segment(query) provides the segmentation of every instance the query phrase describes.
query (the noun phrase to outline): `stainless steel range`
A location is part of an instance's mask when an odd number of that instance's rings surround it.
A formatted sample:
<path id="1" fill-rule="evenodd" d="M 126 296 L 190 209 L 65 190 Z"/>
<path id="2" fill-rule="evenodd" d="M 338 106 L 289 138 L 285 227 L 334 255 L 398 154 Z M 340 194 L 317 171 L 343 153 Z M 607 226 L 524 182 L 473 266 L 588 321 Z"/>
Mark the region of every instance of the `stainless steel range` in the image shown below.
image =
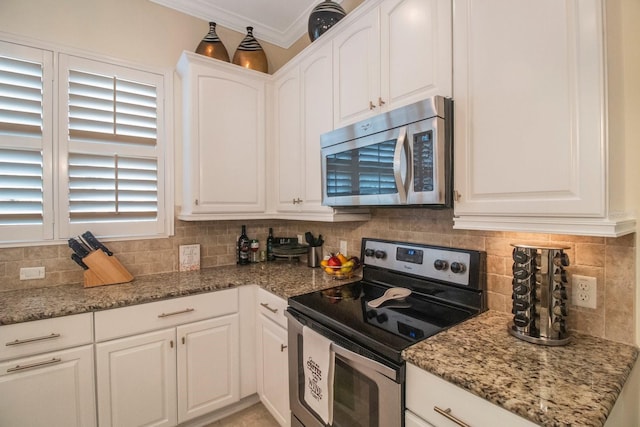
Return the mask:
<path id="1" fill-rule="evenodd" d="M 362 240 L 361 257 L 364 265 L 362 280 L 290 298 L 287 311 L 288 325 L 290 400 L 292 415 L 292 426 L 390 427 L 403 425 L 405 366 L 401 355 L 402 351 L 413 344 L 486 310 L 485 279 L 485 256 L 483 252 L 367 238 Z M 332 421 L 326 423 L 305 400 L 305 378 L 303 354 L 305 345 L 303 334 L 305 327 L 330 340 L 330 351 L 335 360 L 333 371 L 333 391 L 331 399 Z M 381 302 L 387 295 L 393 298 Z"/>

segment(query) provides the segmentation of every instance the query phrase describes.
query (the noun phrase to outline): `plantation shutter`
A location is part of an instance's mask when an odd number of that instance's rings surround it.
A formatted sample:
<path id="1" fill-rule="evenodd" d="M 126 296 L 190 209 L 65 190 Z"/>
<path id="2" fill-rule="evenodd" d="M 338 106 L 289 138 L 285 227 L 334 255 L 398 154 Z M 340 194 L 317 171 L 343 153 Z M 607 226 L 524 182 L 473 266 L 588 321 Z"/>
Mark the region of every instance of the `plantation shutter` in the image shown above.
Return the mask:
<path id="1" fill-rule="evenodd" d="M 45 218 L 52 210 L 44 205 L 51 200 L 45 194 L 45 187 L 49 185 L 49 180 L 45 185 L 45 171 L 51 170 L 45 164 L 45 156 L 49 155 L 49 149 L 45 154 L 44 143 L 45 56 L 50 67 L 50 53 L 9 43 L 0 42 L 0 230 L 4 236 L 3 241 L 42 239 L 51 235 L 51 230 L 44 231 Z M 47 134 L 47 145 L 51 142 Z"/>
<path id="2" fill-rule="evenodd" d="M 118 76 L 91 72 L 69 67 L 68 76 L 68 195 L 69 217 L 71 223 L 91 221 L 105 222 L 140 221 L 157 221 L 159 209 L 159 181 L 158 136 L 158 93 L 155 85 Z"/>

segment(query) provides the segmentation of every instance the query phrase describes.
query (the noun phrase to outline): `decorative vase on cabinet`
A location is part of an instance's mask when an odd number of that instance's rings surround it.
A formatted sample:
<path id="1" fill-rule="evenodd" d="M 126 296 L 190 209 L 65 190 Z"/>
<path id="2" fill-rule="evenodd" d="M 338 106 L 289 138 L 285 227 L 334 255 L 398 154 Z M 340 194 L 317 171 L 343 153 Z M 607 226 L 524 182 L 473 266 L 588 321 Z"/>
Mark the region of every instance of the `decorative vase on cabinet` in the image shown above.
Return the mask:
<path id="1" fill-rule="evenodd" d="M 216 24 L 215 22 L 209 22 L 209 31 L 198 45 L 195 52 L 199 54 L 220 60 L 230 62 L 229 55 L 224 45 L 218 36 L 215 30 Z"/>
<path id="2" fill-rule="evenodd" d="M 325 0 L 313 8 L 309 17 L 308 24 L 308 32 L 310 40 L 313 42 L 325 32 L 339 21 L 346 16 L 346 13 L 340 5 L 330 0 Z"/>
<path id="3" fill-rule="evenodd" d="M 241 42 L 234 54 L 233 63 L 242 67 L 266 73 L 268 72 L 268 64 L 265 52 L 264 51 L 259 43 L 253 35 L 253 27 L 248 26 L 247 29 L 247 35 Z"/>

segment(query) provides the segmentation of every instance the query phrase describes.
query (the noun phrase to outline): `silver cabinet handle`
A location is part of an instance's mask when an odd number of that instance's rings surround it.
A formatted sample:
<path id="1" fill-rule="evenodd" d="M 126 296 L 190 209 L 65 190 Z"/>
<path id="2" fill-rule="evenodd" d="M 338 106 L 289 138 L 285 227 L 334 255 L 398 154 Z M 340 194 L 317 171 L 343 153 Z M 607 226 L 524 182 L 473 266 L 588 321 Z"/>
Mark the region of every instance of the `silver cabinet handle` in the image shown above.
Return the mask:
<path id="1" fill-rule="evenodd" d="M 281 344 L 281 352 L 284 352 L 285 349 L 289 347 L 288 346 L 283 344 Z"/>
<path id="2" fill-rule="evenodd" d="M 7 369 L 6 371 L 7 373 L 20 371 L 39 367 L 55 364 L 60 363 L 62 360 L 59 358 L 53 358 L 50 360 L 23 365 L 16 365 L 15 367 Z"/>
<path id="3" fill-rule="evenodd" d="M 195 309 L 191 308 L 187 308 L 187 309 L 179 311 L 168 313 L 163 313 L 159 315 L 158 314 L 158 318 L 163 318 L 176 315 L 183 314 L 195 311 Z"/>
<path id="4" fill-rule="evenodd" d="M 261 307 L 262 306 L 271 312 L 275 314 L 278 310 L 277 308 L 275 309 L 269 307 L 268 303 L 260 303 Z"/>
<path id="5" fill-rule="evenodd" d="M 20 339 L 16 339 L 15 341 L 8 342 L 4 345 L 9 346 L 18 345 L 28 343 L 46 340 L 57 338 L 59 338 L 61 335 L 57 333 L 52 333 L 49 335 L 19 340 Z"/>
<path id="6" fill-rule="evenodd" d="M 451 408 L 444 409 L 444 410 L 436 406 L 434 406 L 434 411 L 450 420 L 451 421 L 461 427 L 469 427 L 471 426 L 462 421 L 457 418 L 451 414 Z"/>

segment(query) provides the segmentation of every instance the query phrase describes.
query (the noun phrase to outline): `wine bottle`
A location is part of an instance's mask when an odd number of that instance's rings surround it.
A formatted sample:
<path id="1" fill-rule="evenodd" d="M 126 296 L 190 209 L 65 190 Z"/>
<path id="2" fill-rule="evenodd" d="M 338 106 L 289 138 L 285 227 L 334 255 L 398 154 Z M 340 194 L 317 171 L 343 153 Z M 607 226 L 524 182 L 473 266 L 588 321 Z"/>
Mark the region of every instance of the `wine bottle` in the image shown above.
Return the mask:
<path id="1" fill-rule="evenodd" d="M 250 263 L 249 257 L 250 245 L 250 241 L 246 233 L 246 226 L 242 224 L 242 229 L 241 234 L 238 240 L 238 264 L 242 265 L 246 265 Z"/>
<path id="2" fill-rule="evenodd" d="M 273 261 L 275 260 L 275 256 L 273 252 L 273 244 L 274 240 L 273 233 L 273 229 L 269 227 L 269 234 L 266 243 L 267 249 L 266 247 L 267 253 L 267 261 Z"/>

